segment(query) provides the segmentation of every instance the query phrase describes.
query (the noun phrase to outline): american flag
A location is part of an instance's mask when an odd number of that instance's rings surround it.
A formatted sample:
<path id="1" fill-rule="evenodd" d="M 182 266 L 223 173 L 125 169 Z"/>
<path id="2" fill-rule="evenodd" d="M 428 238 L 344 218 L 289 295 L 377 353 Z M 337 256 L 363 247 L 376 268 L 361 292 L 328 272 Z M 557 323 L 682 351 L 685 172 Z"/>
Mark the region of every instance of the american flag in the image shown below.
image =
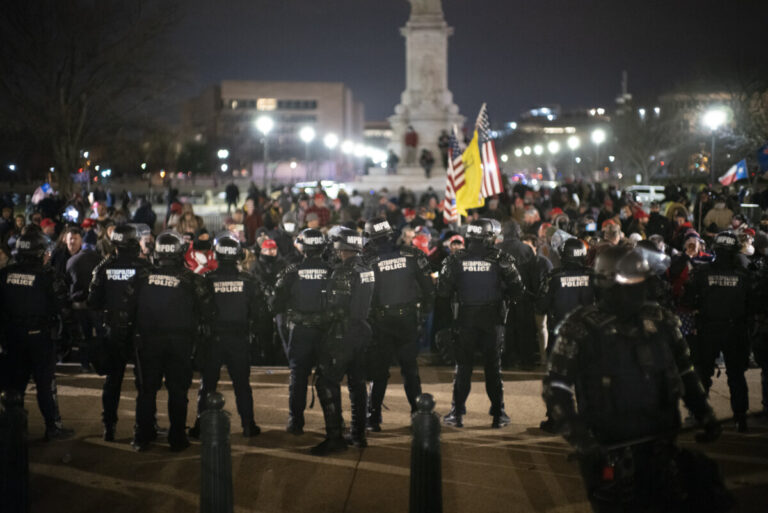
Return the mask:
<path id="1" fill-rule="evenodd" d="M 446 180 L 446 185 L 443 208 L 443 216 L 446 223 L 453 223 L 458 222 L 458 215 L 456 207 L 456 191 L 460 189 L 464 184 L 464 169 L 462 157 L 462 152 L 455 134 L 455 128 L 450 137 L 450 145 L 448 151 L 448 164 Z"/>
<path id="2" fill-rule="evenodd" d="M 476 122 L 476 128 L 478 132 L 478 140 L 481 155 L 483 171 L 483 181 L 481 189 L 481 193 L 484 198 L 490 197 L 499 194 L 503 193 L 503 188 L 499 166 L 494 142 L 491 137 L 489 121 L 485 102 L 482 106 Z"/>

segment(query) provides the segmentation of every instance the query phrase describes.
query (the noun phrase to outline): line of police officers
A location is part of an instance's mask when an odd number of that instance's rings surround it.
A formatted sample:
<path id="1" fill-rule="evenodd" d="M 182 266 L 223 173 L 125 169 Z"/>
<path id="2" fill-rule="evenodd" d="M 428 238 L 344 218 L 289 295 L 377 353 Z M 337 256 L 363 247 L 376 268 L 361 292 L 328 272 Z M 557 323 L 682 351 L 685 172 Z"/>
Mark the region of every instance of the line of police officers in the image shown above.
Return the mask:
<path id="1" fill-rule="evenodd" d="M 585 268 L 586 246 L 578 239 L 567 240 L 561 254 L 562 266 L 548 273 L 536 302 L 537 312 L 548 315 L 551 354 L 543 394 L 549 416 L 541 428 L 562 434 L 577 450 L 589 496 L 596 510 L 649 511 L 692 500 L 684 491 L 684 470 L 707 468 L 707 461 L 675 448 L 674 437 L 681 424 L 677 401 L 682 398 L 701 426 L 700 441 L 715 440 L 721 432 L 706 398 L 717 353 L 725 353 L 732 407 L 739 430 L 746 430 L 746 370 L 749 347 L 743 332 L 754 281 L 736 264 L 737 238 L 726 232 L 715 238 L 715 262 L 697 271 L 687 296 L 702 314 L 701 335 L 693 363 L 674 314 L 645 298 L 652 276 L 653 251 L 614 246 L 599 252 L 593 270 Z M 406 395 L 413 412 L 421 387 L 416 359 L 420 326 L 434 305 L 438 343 L 450 343 L 456 363 L 452 407 L 443 422 L 461 428 L 463 424 L 476 349 L 482 352 L 492 428 L 508 425 L 500 368 L 506 311 L 522 295 L 523 287 L 513 258 L 493 245 L 501 229 L 496 220 L 480 219 L 467 226 L 467 248 L 445 258 L 435 291 L 424 253 L 394 244 L 388 221 L 379 217 L 366 223 L 367 246 L 359 232 L 343 228 L 332 232 L 334 253 L 329 257 L 326 238 L 320 231 L 305 229 L 295 242 L 304 257 L 281 272 L 270 301 L 290 365 L 289 433 L 302 435 L 309 377 L 316 367 L 316 388 L 326 423 L 326 439 L 311 450 L 318 456 L 366 445 L 366 430 L 381 430 L 383 401 L 393 358 L 400 364 Z M 214 246 L 220 269 L 203 278 L 184 268 L 184 241 L 176 232 L 163 232 L 156 241 L 157 266 L 151 267 L 138 258 L 136 231 L 127 225 L 116 228 L 111 238 L 118 250 L 95 269 L 87 305 L 103 312 L 102 348 L 96 369 L 107 375 L 103 397 L 104 438 L 113 441 L 121 384 L 127 361 L 134 358 L 138 393 L 133 448 L 144 451 L 156 436 L 155 397 L 163 382 L 168 390 L 169 440 L 172 451 L 187 448 L 187 396 L 196 360 L 203 372 L 197 412 L 205 408 L 205 394 L 215 391 L 222 363 L 228 366 L 245 437 L 257 435 L 249 377 L 248 355 L 251 336 L 268 311 L 259 283 L 236 267 L 243 253 L 238 240 L 224 234 Z M 34 376 L 48 439 L 69 434 L 61 428 L 55 401 L 55 343 L 50 334 L 59 316 L 67 316 L 60 279 L 41 262 L 45 245 L 41 234 L 31 231 L 19 238 L 17 262 L 0 271 L 0 313 L 2 317 L 2 389 L 24 392 L 30 373 Z M 729 501 L 715 471 L 699 479 L 709 479 L 708 511 Z M 346 374 L 351 401 L 351 427 L 344 437 L 340 384 Z M 188 434 L 200 436 L 197 422 Z"/>

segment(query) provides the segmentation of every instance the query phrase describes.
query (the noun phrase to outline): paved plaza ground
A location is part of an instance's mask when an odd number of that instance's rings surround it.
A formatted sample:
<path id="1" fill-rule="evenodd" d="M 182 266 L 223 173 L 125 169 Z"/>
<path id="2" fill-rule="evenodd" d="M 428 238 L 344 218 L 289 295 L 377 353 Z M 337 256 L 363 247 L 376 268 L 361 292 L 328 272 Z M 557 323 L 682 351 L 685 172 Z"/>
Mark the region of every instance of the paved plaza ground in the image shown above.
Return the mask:
<path id="1" fill-rule="evenodd" d="M 310 456 L 308 449 L 322 439 L 323 419 L 319 404 L 307 411 L 306 434 L 298 438 L 283 431 L 287 416 L 288 370 L 257 367 L 251 373 L 256 419 L 264 432 L 251 440 L 241 435 L 230 381 L 224 372 L 220 388 L 233 415 L 232 455 L 236 512 L 349 512 L 400 513 L 408 511 L 410 450 L 409 411 L 397 370 L 392 368 L 393 382 L 388 392 L 382 433 L 370 434 L 368 447 L 325 458 Z M 76 430 L 75 439 L 51 443 L 42 442 L 43 428 L 32 388 L 25 398 L 30 420 L 30 457 L 32 512 L 57 513 L 160 511 L 178 513 L 198 511 L 200 470 L 199 443 L 180 453 L 171 453 L 161 440 L 145 453 L 134 453 L 130 448 L 136 396 L 131 371 L 127 372 L 120 405 L 117 443 L 101 441 L 100 397 L 103 378 L 93 374 L 73 374 L 70 367 L 60 366 L 57 375 L 61 410 L 65 425 Z M 445 512 L 590 512 L 575 463 L 567 461 L 569 449 L 561 438 L 546 435 L 537 428 L 545 410 L 540 397 L 541 373 L 504 371 L 506 407 L 514 424 L 500 430 L 491 430 L 481 369 L 475 372 L 464 429 L 442 427 L 443 498 Z M 719 463 L 744 512 L 768 512 L 768 424 L 752 423 L 749 434 L 737 434 L 729 423 L 719 442 L 702 448 Z M 438 412 L 444 414 L 450 408 L 452 369 L 447 367 L 422 367 L 423 390 L 435 396 Z M 730 414 L 724 373 L 715 383 L 711 396 L 719 418 Z M 748 371 L 751 407 L 759 407 L 759 371 Z M 158 395 L 158 417 L 161 427 L 168 427 L 164 391 Z M 198 379 L 190 392 L 189 425 L 193 422 Z M 683 446 L 694 446 L 690 433 L 680 439 Z M 345 396 L 344 409 L 348 421 L 349 404 Z"/>

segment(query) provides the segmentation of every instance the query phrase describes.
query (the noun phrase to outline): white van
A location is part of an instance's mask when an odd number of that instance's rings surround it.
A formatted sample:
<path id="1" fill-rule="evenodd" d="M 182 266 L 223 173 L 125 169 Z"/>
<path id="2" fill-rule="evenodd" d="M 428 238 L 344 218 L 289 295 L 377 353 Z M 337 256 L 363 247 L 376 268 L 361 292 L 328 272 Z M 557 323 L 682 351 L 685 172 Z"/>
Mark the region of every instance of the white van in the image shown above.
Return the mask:
<path id="1" fill-rule="evenodd" d="M 647 212 L 652 201 L 662 202 L 665 198 L 664 191 L 664 186 L 652 185 L 634 185 L 626 188 L 625 191 L 630 193 L 634 196 L 635 200 L 641 203 L 645 211 Z"/>

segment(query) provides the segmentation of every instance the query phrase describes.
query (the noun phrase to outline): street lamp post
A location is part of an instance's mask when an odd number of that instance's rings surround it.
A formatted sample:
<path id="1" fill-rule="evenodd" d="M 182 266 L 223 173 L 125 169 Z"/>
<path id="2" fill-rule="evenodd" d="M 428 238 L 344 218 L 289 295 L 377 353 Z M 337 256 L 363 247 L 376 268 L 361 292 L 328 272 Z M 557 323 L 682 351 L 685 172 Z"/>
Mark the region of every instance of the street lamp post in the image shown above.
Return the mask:
<path id="1" fill-rule="evenodd" d="M 334 133 L 328 133 L 323 137 L 323 142 L 329 152 L 329 160 L 334 162 L 333 174 L 337 174 L 336 170 L 335 161 L 333 157 L 333 153 L 334 149 L 338 146 L 339 142 L 338 136 Z"/>
<path id="2" fill-rule="evenodd" d="M 571 152 L 571 173 L 575 178 L 575 152 L 580 146 L 581 142 L 579 137 L 575 135 L 571 135 L 567 140 L 567 144 Z"/>
<path id="3" fill-rule="evenodd" d="M 310 170 L 310 164 L 309 160 L 310 154 L 310 143 L 314 140 L 316 133 L 313 127 L 309 126 L 306 126 L 300 129 L 299 134 L 300 139 L 305 143 L 305 155 L 306 179 L 309 180 L 311 175 Z"/>
<path id="4" fill-rule="evenodd" d="M 596 148 L 596 166 L 599 170 L 600 162 L 600 146 L 606 139 L 606 132 L 601 128 L 596 128 L 591 134 L 591 141 L 595 144 Z"/>
<path id="5" fill-rule="evenodd" d="M 263 136 L 264 156 L 263 185 L 267 191 L 267 195 L 271 193 L 271 177 L 268 173 L 269 154 L 268 139 L 268 135 L 274 127 L 274 121 L 269 116 L 263 115 L 256 119 L 256 127 Z"/>
<path id="6" fill-rule="evenodd" d="M 710 129 L 712 133 L 710 164 L 710 175 L 711 184 L 714 186 L 716 178 L 715 169 L 715 149 L 717 132 L 720 127 L 726 122 L 727 114 L 725 110 L 721 108 L 715 108 L 708 111 L 704 114 L 703 121 L 704 125 Z"/>

